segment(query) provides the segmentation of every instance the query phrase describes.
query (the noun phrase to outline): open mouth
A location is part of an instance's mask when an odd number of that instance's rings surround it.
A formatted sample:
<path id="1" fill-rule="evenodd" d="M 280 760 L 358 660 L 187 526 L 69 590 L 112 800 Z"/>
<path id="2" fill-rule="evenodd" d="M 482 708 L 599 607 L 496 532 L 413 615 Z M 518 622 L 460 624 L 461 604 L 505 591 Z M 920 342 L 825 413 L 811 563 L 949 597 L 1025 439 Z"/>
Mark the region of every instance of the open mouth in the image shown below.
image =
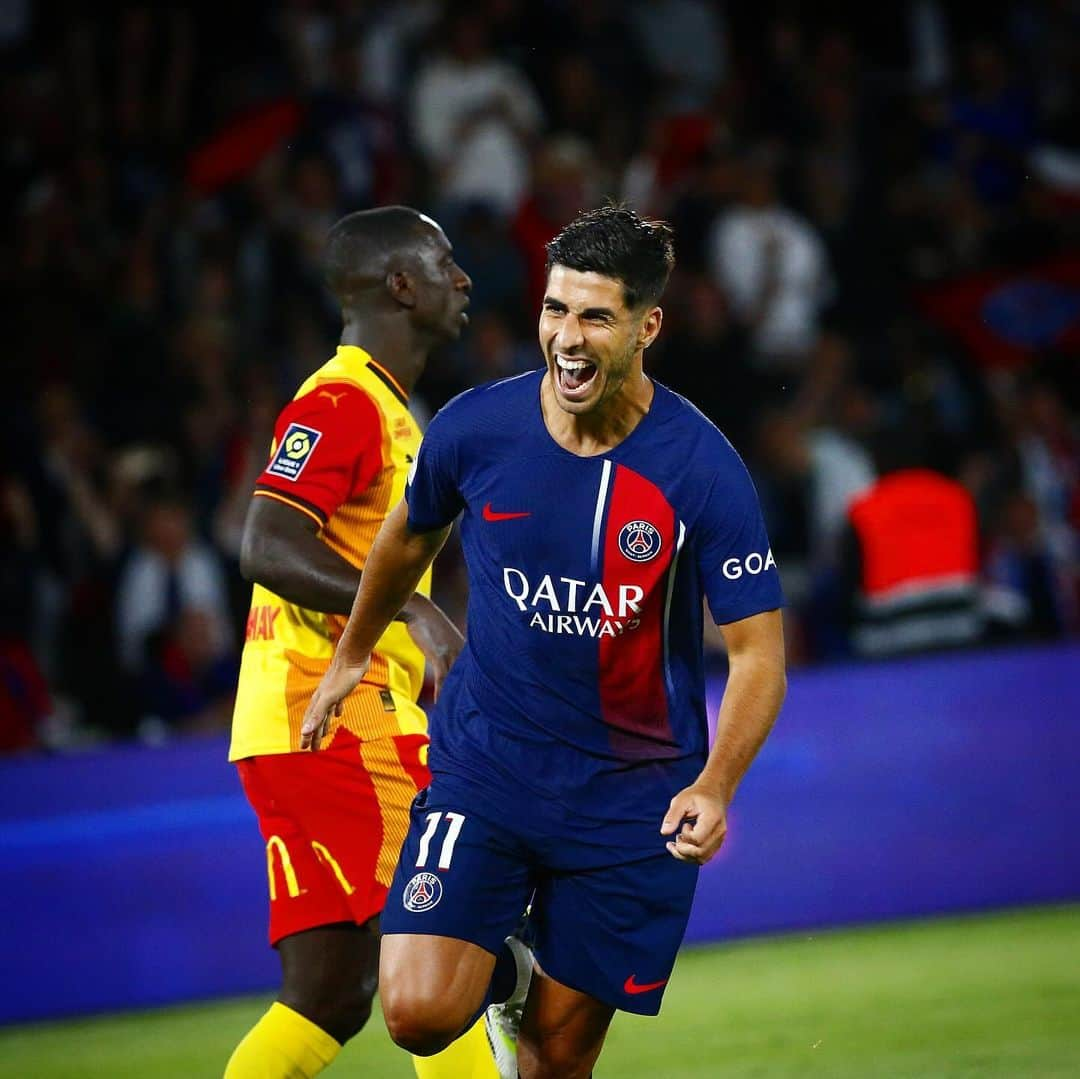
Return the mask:
<path id="1" fill-rule="evenodd" d="M 573 400 L 586 396 L 598 370 L 595 364 L 581 359 L 571 359 L 556 355 L 556 364 L 559 388 L 562 394 L 567 398 Z"/>

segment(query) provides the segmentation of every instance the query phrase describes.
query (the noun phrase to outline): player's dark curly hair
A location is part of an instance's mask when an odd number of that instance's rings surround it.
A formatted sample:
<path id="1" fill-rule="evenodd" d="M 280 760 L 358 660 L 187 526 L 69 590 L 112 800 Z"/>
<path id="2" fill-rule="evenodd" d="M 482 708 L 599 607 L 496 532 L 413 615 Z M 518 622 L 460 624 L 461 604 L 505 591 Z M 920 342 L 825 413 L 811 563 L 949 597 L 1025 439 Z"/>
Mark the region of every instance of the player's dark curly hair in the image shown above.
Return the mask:
<path id="1" fill-rule="evenodd" d="M 547 272 L 556 264 L 581 272 L 594 272 L 622 281 L 626 305 L 631 308 L 654 305 L 660 299 L 674 265 L 673 230 L 667 222 L 643 218 L 630 208 L 622 205 L 609 204 L 599 208 L 582 212 L 547 245 Z"/>

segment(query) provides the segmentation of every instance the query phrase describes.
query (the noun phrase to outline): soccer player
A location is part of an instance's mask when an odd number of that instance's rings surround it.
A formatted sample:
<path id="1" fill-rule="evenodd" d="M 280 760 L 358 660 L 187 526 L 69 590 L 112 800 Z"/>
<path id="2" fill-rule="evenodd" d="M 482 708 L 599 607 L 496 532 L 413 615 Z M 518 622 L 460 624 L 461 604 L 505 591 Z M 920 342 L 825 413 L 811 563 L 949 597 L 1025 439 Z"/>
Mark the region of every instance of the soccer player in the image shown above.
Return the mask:
<path id="1" fill-rule="evenodd" d="M 522 1017 L 517 1066 L 525 1079 L 589 1076 L 615 1009 L 655 1015 L 684 933 L 699 868 L 718 852 L 735 790 L 775 720 L 785 692 L 780 585 L 752 482 L 730 443 L 690 403 L 645 376 L 642 356 L 661 330 L 660 298 L 674 262 L 669 226 L 612 206 L 580 215 L 548 245 L 548 277 L 539 326 L 544 369 L 468 391 L 439 411 L 425 436 L 403 502 L 391 512 L 373 546 L 348 624 L 302 723 L 301 744 L 317 748 L 351 689 L 369 670 L 371 648 L 430 563 L 459 514 L 470 583 L 467 639 L 432 715 L 431 786 L 419 795 L 384 914 L 380 993 L 391 1037 L 416 1054 L 437 1052 L 493 998 L 488 988 L 501 944 L 530 894 L 537 966 Z M 702 650 L 703 596 L 725 639 L 730 666 L 714 746 L 708 749 Z"/>
<path id="2" fill-rule="evenodd" d="M 241 560 L 243 572 L 254 583 L 229 750 L 265 838 L 270 900 L 270 940 L 280 954 L 283 976 L 281 995 L 235 1050 L 225 1072 L 227 1079 L 299 1079 L 317 1074 L 364 1025 L 370 1013 L 378 972 L 378 919 L 409 822 L 409 803 L 428 783 L 426 718 L 417 704 L 427 657 L 437 690 L 463 644 L 460 634 L 429 598 L 430 572 L 419 574 L 375 642 L 365 680 L 347 697 L 323 755 L 299 754 L 303 710 L 328 663 L 359 584 L 372 541 L 388 510 L 401 499 L 408 471 L 418 451 L 420 432 L 407 408 L 408 396 L 433 348 L 460 335 L 471 281 L 455 262 L 449 242 L 438 224 L 408 207 L 392 207 L 348 215 L 330 229 L 325 256 L 326 279 L 341 305 L 344 327 L 336 355 L 305 381 L 278 419 L 269 462 L 259 478 L 245 524 Z M 440 1058 L 418 1063 L 418 1074 L 445 1079 L 495 1077 L 495 1066 L 481 1025 Z"/>

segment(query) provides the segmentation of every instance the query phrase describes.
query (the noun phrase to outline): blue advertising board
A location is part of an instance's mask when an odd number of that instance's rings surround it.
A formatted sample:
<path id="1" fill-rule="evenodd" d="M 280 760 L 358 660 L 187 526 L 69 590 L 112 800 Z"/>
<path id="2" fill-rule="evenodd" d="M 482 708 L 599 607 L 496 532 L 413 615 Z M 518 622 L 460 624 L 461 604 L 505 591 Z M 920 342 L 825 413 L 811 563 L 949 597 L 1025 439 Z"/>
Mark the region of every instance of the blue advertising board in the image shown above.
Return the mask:
<path id="1" fill-rule="evenodd" d="M 1080 898 L 1080 647 L 1074 646 L 987 652 L 792 673 L 785 711 L 731 809 L 729 838 L 718 858 L 702 871 L 687 940 L 700 943 L 745 934 Z M 0 941 L 7 971 L 0 985 L 0 1023 L 144 1006 L 268 989 L 277 985 L 277 960 L 266 941 L 265 859 L 261 839 L 219 738 L 185 741 L 161 748 L 119 747 L 62 757 L 19 757 L 0 761 Z M 714 716 L 723 684 L 710 689 L 710 710 Z"/>

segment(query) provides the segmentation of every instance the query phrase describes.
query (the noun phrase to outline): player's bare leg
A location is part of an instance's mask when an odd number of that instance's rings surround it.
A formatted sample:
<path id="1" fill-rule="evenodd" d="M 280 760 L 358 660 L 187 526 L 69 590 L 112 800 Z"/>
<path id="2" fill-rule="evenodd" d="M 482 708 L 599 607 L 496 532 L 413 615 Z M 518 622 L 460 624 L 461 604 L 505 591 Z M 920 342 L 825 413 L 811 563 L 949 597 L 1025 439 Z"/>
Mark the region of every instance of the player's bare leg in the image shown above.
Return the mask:
<path id="1" fill-rule="evenodd" d="M 416 1056 L 428 1056 L 441 1051 L 471 1025 L 485 1005 L 496 961 L 496 956 L 475 944 L 449 937 L 415 934 L 391 934 L 383 937 L 380 970 L 381 1003 L 388 1030 L 394 1042 Z"/>
<path id="2" fill-rule="evenodd" d="M 525 1007 L 518 1043 L 518 1068 L 521 1079 L 588 1079 L 599 1055 L 614 1012 L 612 1007 L 588 995 L 572 989 L 545 975 L 538 969 L 534 975 Z"/>
<path id="3" fill-rule="evenodd" d="M 378 970 L 378 918 L 364 924 L 338 923 L 289 934 L 277 943 L 283 970 L 283 985 L 278 999 L 237 1045 L 225 1068 L 225 1079 L 270 1079 L 275 1076 L 314 1077 L 336 1058 L 341 1046 L 363 1027 L 370 1015 Z"/>
<path id="4" fill-rule="evenodd" d="M 378 979 L 379 957 L 378 918 L 373 918 L 363 925 L 344 923 L 316 928 L 293 934 L 281 940 L 277 945 L 284 975 L 279 1001 L 307 1018 L 343 1045 L 362 1029 L 370 1016 Z"/>

